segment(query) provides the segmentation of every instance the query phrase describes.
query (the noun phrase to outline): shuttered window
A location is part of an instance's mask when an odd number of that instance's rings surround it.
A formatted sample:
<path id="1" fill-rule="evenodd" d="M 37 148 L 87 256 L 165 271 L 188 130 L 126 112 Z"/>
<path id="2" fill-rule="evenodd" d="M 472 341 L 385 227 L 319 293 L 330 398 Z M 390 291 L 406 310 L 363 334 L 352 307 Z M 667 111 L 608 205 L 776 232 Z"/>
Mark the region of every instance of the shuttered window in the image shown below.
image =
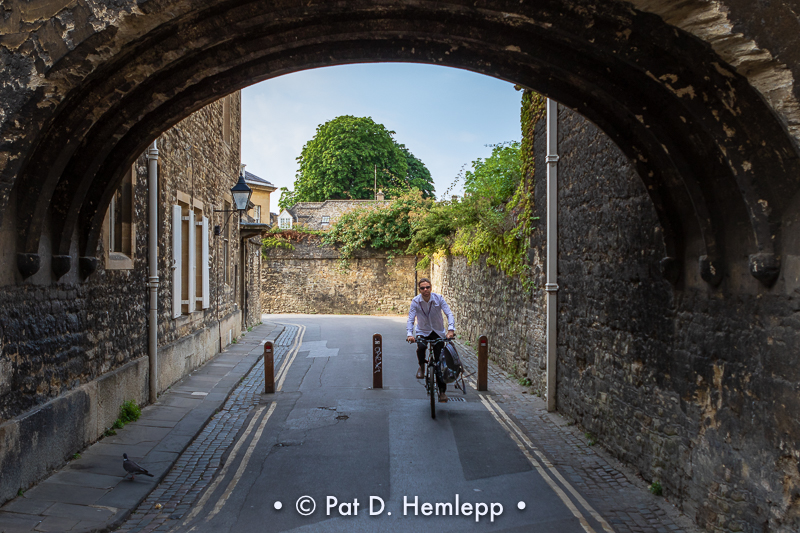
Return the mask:
<path id="1" fill-rule="evenodd" d="M 173 205 L 173 318 L 211 307 L 210 306 L 209 219 L 203 216 L 201 209 L 191 209 L 185 205 Z"/>
<path id="2" fill-rule="evenodd" d="M 182 225 L 182 207 L 179 205 L 172 205 L 172 249 L 173 255 L 172 259 L 173 281 L 173 318 L 181 317 L 182 312 L 181 304 L 182 300 L 182 236 L 183 230 Z"/>

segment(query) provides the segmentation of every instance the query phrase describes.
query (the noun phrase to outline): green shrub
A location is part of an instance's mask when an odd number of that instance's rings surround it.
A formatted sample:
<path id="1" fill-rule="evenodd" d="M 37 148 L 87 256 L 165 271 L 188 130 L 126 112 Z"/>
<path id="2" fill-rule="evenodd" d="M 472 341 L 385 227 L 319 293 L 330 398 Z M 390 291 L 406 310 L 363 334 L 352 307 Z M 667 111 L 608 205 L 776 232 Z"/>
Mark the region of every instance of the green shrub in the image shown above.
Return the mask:
<path id="1" fill-rule="evenodd" d="M 141 408 L 132 400 L 126 400 L 122 405 L 120 409 L 119 418 L 123 425 L 137 420 L 141 417 Z"/>
<path id="2" fill-rule="evenodd" d="M 655 481 L 649 486 L 649 491 L 653 494 L 657 496 L 661 496 L 663 492 L 662 486 L 659 481 Z"/>

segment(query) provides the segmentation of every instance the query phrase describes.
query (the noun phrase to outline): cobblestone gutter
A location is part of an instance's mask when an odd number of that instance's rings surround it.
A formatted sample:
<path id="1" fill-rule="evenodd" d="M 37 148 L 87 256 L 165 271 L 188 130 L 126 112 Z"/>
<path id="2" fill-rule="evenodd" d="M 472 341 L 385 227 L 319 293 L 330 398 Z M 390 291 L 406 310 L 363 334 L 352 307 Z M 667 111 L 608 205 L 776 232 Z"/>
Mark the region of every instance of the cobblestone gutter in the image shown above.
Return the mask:
<path id="1" fill-rule="evenodd" d="M 150 494 L 117 532 L 141 532 L 166 531 L 177 525 L 210 482 L 223 465 L 226 452 L 236 441 L 236 437 L 258 405 L 264 384 L 264 365 L 262 357 L 232 393 L 223 406 L 181 456 L 162 482 Z M 274 341 L 275 367 L 279 367 L 297 333 L 298 327 L 287 325 L 285 331 Z"/>
<path id="2" fill-rule="evenodd" d="M 666 499 L 649 494 L 646 483 L 638 474 L 615 459 L 602 447 L 602 443 L 594 443 L 595 438 L 571 421 L 556 413 L 548 413 L 543 399 L 532 393 L 535 388 L 520 386 L 512 376 L 490 361 L 488 379 L 490 392 L 496 401 L 527 435 L 533 443 L 603 517 L 616 533 L 667 533 L 675 531 L 694 532 L 700 531 L 687 516 L 683 514 Z M 461 359 L 469 374 L 477 369 L 477 357 L 472 347 L 456 340 Z M 468 394 L 475 394 L 474 389 L 468 388 Z"/>

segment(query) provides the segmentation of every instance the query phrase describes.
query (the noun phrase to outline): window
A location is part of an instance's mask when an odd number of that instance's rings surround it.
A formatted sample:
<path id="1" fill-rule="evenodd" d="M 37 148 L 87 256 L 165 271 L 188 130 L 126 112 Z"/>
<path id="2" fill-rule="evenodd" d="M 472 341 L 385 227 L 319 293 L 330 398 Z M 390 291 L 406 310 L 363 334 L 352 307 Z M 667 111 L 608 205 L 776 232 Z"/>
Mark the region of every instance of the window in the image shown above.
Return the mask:
<path id="1" fill-rule="evenodd" d="M 329 224 L 330 222 L 330 216 L 322 216 L 322 224 Z"/>
<path id="2" fill-rule="evenodd" d="M 172 205 L 173 231 L 173 318 L 210 307 L 209 288 L 209 228 L 208 218 L 203 215 L 202 206 L 191 206 L 191 202 L 183 202 L 179 201 L 179 205 Z"/>
<path id="3" fill-rule="evenodd" d="M 261 223 L 261 207 L 260 205 L 255 207 L 255 220 L 257 223 Z"/>
<path id="4" fill-rule="evenodd" d="M 279 220 L 279 228 L 282 229 L 291 229 L 292 227 L 292 221 L 291 217 L 286 216 L 282 216 Z"/>
<path id="5" fill-rule="evenodd" d="M 135 240 L 135 225 L 133 221 L 133 192 L 135 169 L 133 165 L 126 173 L 121 184 L 113 196 L 106 217 L 107 222 L 104 227 L 104 237 L 106 252 L 106 268 L 111 270 L 132 269 Z"/>

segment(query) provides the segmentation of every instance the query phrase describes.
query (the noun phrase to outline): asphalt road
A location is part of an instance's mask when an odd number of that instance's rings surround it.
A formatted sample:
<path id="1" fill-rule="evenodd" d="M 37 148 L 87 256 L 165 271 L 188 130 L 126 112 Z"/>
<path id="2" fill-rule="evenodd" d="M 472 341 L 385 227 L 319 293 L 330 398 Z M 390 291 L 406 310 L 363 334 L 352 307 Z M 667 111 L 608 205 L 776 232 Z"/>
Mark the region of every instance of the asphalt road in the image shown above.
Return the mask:
<path id="1" fill-rule="evenodd" d="M 379 531 L 440 531 L 567 532 L 604 531 L 601 523 L 581 506 L 564 484 L 553 483 L 553 471 L 541 467 L 499 421 L 487 397 L 468 387 L 466 396 L 450 387 L 447 394 L 467 400 L 437 405 L 437 419 L 430 417 L 430 404 L 421 381 L 414 378 L 417 365 L 413 347 L 405 342 L 405 318 L 383 317 L 269 315 L 270 321 L 301 325 L 302 340 L 286 358 L 286 365 L 275 369 L 280 391 L 265 396 L 229 453 L 225 466 L 188 515 L 171 525 L 171 531 L 186 532 Z M 383 336 L 384 389 L 372 390 L 372 333 Z"/>

